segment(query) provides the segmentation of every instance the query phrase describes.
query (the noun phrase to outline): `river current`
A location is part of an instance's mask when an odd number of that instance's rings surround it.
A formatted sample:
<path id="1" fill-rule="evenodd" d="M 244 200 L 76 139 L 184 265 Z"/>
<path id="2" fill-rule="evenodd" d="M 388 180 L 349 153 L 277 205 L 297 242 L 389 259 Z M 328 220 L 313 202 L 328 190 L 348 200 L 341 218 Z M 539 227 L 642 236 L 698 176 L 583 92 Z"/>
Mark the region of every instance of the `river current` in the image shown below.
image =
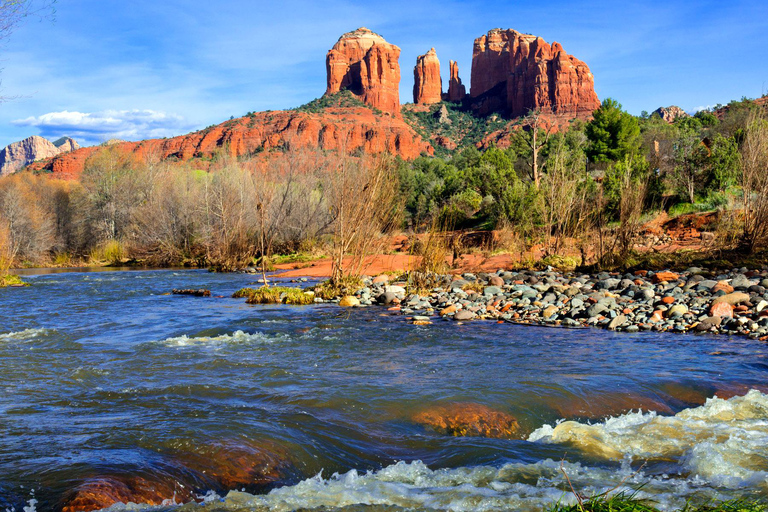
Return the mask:
<path id="1" fill-rule="evenodd" d="M 719 336 L 572 330 L 479 322 L 462 324 L 437 320 L 430 326 L 417 326 L 378 307 L 351 310 L 325 304 L 310 306 L 252 306 L 230 296 L 254 278 L 240 274 L 216 274 L 195 270 L 81 272 L 26 276 L 29 288 L 0 289 L 0 510 L 59 510 L 77 487 L 100 478 L 161 483 L 177 487 L 181 510 L 291 510 L 324 507 L 328 510 L 544 510 L 557 501 L 575 502 L 571 487 L 587 496 L 616 488 L 648 497 L 662 508 L 731 497 L 768 498 L 768 346 L 759 341 Z M 515 439 L 450 436 L 414 419 L 434 407 L 464 407 L 472 403 L 515 417 L 521 429 Z M 253 469 L 256 461 L 271 468 L 246 485 L 237 480 L 238 471 Z M 213 298 L 167 295 L 174 288 L 210 288 Z M 169 502 L 157 509 L 180 509 Z"/>

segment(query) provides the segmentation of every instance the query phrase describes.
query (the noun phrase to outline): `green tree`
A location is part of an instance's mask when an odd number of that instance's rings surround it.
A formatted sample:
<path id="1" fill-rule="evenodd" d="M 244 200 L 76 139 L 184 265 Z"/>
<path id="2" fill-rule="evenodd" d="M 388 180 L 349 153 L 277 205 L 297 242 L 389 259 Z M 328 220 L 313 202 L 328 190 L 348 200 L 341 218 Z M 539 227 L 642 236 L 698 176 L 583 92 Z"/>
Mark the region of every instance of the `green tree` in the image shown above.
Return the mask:
<path id="1" fill-rule="evenodd" d="M 640 143 L 640 127 L 636 118 L 623 110 L 621 105 L 614 99 L 608 98 L 603 101 L 601 107 L 594 112 L 592 121 L 587 124 L 585 130 L 589 143 L 587 150 L 587 155 L 592 162 L 614 162 L 621 161 L 628 157 L 633 158 L 639 153 Z"/>

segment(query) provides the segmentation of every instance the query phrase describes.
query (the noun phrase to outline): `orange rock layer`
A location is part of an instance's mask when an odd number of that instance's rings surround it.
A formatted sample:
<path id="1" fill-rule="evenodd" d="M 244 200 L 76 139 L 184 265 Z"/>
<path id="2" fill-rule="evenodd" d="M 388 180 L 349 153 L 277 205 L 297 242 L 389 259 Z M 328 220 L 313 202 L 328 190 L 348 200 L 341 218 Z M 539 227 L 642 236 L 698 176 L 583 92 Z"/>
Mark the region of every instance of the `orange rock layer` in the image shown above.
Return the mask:
<path id="1" fill-rule="evenodd" d="M 556 42 L 551 45 L 539 37 L 508 30 L 494 29 L 474 41 L 470 94 L 476 111 L 483 116 L 495 112 L 502 112 L 514 117 L 526 115 L 529 110 L 539 110 L 548 113 L 587 117 L 600 105 L 595 91 L 593 75 L 585 63 L 565 52 L 560 44 Z"/>
<path id="2" fill-rule="evenodd" d="M 356 108 L 329 108 L 320 113 L 293 111 L 275 111 L 258 113 L 232 120 L 210 128 L 178 137 L 118 143 L 121 149 L 137 153 L 140 157 L 151 156 L 164 160 L 172 159 L 184 162 L 196 159 L 195 165 L 204 169 L 208 166 L 207 159 L 222 149 L 237 157 L 255 154 L 265 150 L 293 147 L 320 148 L 326 150 L 345 150 L 350 153 L 361 151 L 370 154 L 390 153 L 408 160 L 413 159 L 424 153 L 433 154 L 433 148 L 425 142 L 399 117 L 376 115 L 371 109 L 360 107 Z M 86 159 L 101 147 L 88 147 L 57 156 L 31 165 L 30 170 L 51 172 L 58 178 L 77 179 L 83 171 Z"/>

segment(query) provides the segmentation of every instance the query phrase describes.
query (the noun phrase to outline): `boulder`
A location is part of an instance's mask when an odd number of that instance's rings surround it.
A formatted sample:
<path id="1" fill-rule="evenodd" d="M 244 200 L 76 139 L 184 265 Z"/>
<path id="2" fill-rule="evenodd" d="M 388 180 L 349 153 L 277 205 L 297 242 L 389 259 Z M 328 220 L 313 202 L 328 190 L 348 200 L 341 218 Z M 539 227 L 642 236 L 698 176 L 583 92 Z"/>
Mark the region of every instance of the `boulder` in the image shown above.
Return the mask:
<path id="1" fill-rule="evenodd" d="M 667 107 L 661 107 L 655 110 L 652 114 L 658 115 L 664 121 L 671 124 L 678 118 L 683 118 L 690 117 L 683 109 L 677 106 L 671 106 Z"/>
<path id="2" fill-rule="evenodd" d="M 519 425 L 515 418 L 508 414 L 481 404 L 471 403 L 459 403 L 443 406 L 434 406 L 413 416 L 414 422 L 429 428 L 441 434 L 453 436 L 464 436 L 498 438 L 520 438 Z"/>
<path id="3" fill-rule="evenodd" d="M 476 316 L 476 314 L 470 311 L 462 309 L 456 312 L 453 317 L 455 321 L 466 321 L 474 319 Z"/>
<path id="4" fill-rule="evenodd" d="M 339 306 L 344 307 L 352 307 L 359 306 L 360 302 L 356 297 L 351 295 L 349 295 L 342 297 L 342 298 L 339 302 Z"/>
<path id="5" fill-rule="evenodd" d="M 710 310 L 710 315 L 714 317 L 733 318 L 733 306 L 726 302 L 716 302 L 711 305 Z"/>
<path id="6" fill-rule="evenodd" d="M 734 306 L 741 304 L 750 300 L 750 296 L 746 293 L 740 292 L 733 292 L 717 297 L 713 300 L 712 305 L 720 303 L 725 303 Z"/>
<path id="7" fill-rule="evenodd" d="M 679 280 L 679 275 L 673 272 L 667 271 L 662 271 L 654 274 L 652 280 L 656 284 L 663 282 L 671 282 Z"/>
<path id="8" fill-rule="evenodd" d="M 190 501 L 193 497 L 188 488 L 174 481 L 166 480 L 151 481 L 138 476 L 126 477 L 103 476 L 91 478 L 80 484 L 65 499 L 61 512 L 87 512 L 104 509 L 119 503 L 131 503 L 158 506 L 166 502 L 182 502 Z"/>

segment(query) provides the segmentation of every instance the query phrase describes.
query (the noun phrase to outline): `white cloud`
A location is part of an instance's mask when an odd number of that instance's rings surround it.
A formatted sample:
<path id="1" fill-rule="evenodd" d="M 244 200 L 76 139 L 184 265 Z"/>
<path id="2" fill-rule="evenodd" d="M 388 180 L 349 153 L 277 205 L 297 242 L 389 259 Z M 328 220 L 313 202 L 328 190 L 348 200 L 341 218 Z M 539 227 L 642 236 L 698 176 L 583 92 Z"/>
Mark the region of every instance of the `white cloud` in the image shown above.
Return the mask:
<path id="1" fill-rule="evenodd" d="M 136 140 L 176 136 L 192 129 L 190 125 L 181 115 L 152 110 L 106 110 L 98 112 L 87 113 L 66 111 L 52 112 L 11 122 L 17 126 L 38 128 L 42 136 L 52 139 L 67 135 L 85 144 L 99 143 L 109 139 Z"/>

